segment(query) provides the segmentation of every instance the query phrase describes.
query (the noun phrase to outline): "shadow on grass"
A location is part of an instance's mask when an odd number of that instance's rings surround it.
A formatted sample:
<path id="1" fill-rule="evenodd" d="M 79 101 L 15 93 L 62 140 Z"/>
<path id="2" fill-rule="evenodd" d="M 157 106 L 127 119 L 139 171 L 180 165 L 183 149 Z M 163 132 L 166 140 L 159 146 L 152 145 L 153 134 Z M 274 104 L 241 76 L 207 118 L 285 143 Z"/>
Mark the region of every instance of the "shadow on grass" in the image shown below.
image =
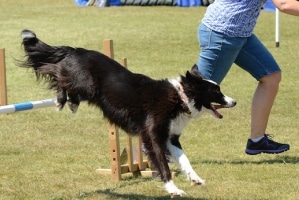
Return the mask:
<path id="1" fill-rule="evenodd" d="M 86 192 L 81 192 L 75 199 L 85 199 L 94 198 L 99 199 L 103 198 L 112 199 L 119 199 L 142 200 L 162 200 L 171 199 L 170 195 L 167 194 L 165 190 L 165 195 L 157 197 L 158 196 L 147 195 L 132 193 L 119 193 L 115 190 L 121 189 L 119 188 L 140 184 L 140 182 L 147 181 L 147 178 L 140 179 L 134 180 L 134 177 L 125 178 L 126 182 L 115 188 L 99 189 L 94 191 Z M 245 160 L 205 160 L 198 163 L 211 164 L 220 164 L 218 165 L 227 164 L 239 165 L 248 164 L 299 164 L 299 157 L 295 156 L 283 156 L 277 155 L 272 159 L 268 159 L 256 161 L 251 161 L 249 158 Z M 183 197 L 179 197 L 179 199 L 186 200 L 208 200 L 205 198 L 200 198 L 188 197 L 188 195 Z M 152 180 L 150 177 L 148 180 Z"/>
<path id="2" fill-rule="evenodd" d="M 137 180 L 133 180 L 134 178 L 135 177 L 126 178 L 126 180 L 131 180 L 117 187 L 113 188 L 101 189 L 89 192 L 81 192 L 79 196 L 76 197 L 76 199 L 86 199 L 93 198 L 100 199 L 105 197 L 107 199 L 119 199 L 140 200 L 167 200 L 171 199 L 170 194 L 169 196 L 165 190 L 165 195 L 161 196 L 143 195 L 144 194 L 129 193 L 123 194 L 125 193 L 119 193 L 115 191 L 121 188 L 128 186 L 137 185 L 141 182 L 147 181 L 147 178 L 145 178 Z M 188 195 L 187 195 L 183 197 L 176 197 L 176 198 L 184 200 L 206 200 L 208 199 L 202 198 L 198 198 L 188 197 Z M 152 178 L 148 178 L 148 180 L 152 180 Z M 136 188 L 136 191 L 138 191 L 138 188 Z M 163 191 L 162 187 L 161 190 Z"/>
<path id="3" fill-rule="evenodd" d="M 114 191 L 113 190 L 115 189 L 106 189 L 104 190 L 97 190 L 95 191 L 82 194 L 78 199 L 85 199 L 89 197 L 96 197 L 98 194 L 100 198 L 101 197 L 106 196 L 107 199 L 120 199 L 139 200 L 167 200 L 171 199 L 170 195 L 166 195 L 158 197 L 156 196 L 145 195 L 139 194 L 121 194 Z M 185 196 L 183 197 L 176 197 L 176 198 L 184 200 L 206 200 L 208 199 L 200 198 L 193 198 Z"/>
<path id="4" fill-rule="evenodd" d="M 237 164 L 235 165 L 242 164 L 299 164 L 299 157 L 295 156 L 276 156 L 275 158 L 271 159 L 262 160 L 256 161 L 251 161 L 250 159 L 246 160 L 205 160 L 200 162 L 200 163 L 211 164 Z"/>

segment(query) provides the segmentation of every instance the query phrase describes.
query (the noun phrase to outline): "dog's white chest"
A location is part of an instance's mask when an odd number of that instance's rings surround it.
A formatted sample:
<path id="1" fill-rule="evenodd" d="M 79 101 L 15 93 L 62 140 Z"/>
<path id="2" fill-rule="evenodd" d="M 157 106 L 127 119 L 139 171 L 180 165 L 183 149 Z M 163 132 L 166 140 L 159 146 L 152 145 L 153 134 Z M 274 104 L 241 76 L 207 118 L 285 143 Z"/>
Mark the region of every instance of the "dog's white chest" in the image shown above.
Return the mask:
<path id="1" fill-rule="evenodd" d="M 170 132 L 171 134 L 180 135 L 182 133 L 183 129 L 188 123 L 190 121 L 190 117 L 186 114 L 180 114 L 179 116 L 172 120 L 171 119 L 170 128 Z"/>

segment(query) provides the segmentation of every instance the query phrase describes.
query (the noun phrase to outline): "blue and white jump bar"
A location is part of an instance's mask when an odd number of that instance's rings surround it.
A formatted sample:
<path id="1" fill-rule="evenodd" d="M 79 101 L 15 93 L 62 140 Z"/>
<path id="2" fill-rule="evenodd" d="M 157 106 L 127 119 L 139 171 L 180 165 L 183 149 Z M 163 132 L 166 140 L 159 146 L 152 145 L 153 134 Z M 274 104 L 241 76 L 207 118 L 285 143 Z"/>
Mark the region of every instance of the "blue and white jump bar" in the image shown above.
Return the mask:
<path id="1" fill-rule="evenodd" d="M 54 106 L 57 99 L 55 98 L 51 99 L 41 100 L 40 101 L 26 102 L 15 104 L 3 106 L 0 106 L 0 114 L 9 113 L 34 109 L 47 107 Z"/>

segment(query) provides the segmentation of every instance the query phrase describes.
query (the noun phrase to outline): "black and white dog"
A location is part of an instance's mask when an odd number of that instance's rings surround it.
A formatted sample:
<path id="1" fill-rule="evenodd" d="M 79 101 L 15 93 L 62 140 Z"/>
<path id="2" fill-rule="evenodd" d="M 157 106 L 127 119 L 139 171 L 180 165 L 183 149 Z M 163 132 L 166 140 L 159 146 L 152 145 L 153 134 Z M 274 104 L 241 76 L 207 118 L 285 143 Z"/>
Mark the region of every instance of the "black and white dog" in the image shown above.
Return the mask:
<path id="1" fill-rule="evenodd" d="M 27 59 L 19 65 L 34 69 L 38 80 L 43 79 L 49 83 L 49 89 L 57 90 L 57 106 L 60 111 L 68 101 L 71 111 L 76 112 L 80 102 L 79 97 L 100 108 L 107 119 L 124 130 L 129 134 L 141 136 L 145 148 L 152 165 L 158 170 L 167 192 L 174 196 L 182 196 L 185 192 L 177 188 L 172 179 L 166 156 L 169 155 L 179 166 L 193 184 L 204 184 L 204 180 L 197 175 L 183 151 L 179 139 L 183 129 L 189 121 L 204 110 L 208 111 L 219 119 L 223 117 L 216 109 L 236 106 L 235 100 L 222 94 L 218 85 L 211 81 L 203 79 L 195 66 L 183 76 L 174 79 L 154 80 L 144 75 L 131 72 L 112 59 L 98 52 L 81 48 L 74 48 L 66 46 L 49 46 L 37 38 L 35 33 L 29 30 L 23 30 L 21 34 Z"/>

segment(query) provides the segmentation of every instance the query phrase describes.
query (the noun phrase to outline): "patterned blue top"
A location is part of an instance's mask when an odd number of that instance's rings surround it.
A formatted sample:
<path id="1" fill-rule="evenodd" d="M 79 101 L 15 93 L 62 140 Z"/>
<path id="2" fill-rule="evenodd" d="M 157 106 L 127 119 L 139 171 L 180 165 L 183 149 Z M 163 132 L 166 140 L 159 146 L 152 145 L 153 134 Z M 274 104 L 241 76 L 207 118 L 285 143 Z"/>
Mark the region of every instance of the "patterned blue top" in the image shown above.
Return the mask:
<path id="1" fill-rule="evenodd" d="M 203 19 L 202 18 L 202 23 L 214 31 L 219 32 L 231 37 L 247 37 L 251 36 L 262 7 L 267 0 L 216 0 L 208 7 Z"/>

